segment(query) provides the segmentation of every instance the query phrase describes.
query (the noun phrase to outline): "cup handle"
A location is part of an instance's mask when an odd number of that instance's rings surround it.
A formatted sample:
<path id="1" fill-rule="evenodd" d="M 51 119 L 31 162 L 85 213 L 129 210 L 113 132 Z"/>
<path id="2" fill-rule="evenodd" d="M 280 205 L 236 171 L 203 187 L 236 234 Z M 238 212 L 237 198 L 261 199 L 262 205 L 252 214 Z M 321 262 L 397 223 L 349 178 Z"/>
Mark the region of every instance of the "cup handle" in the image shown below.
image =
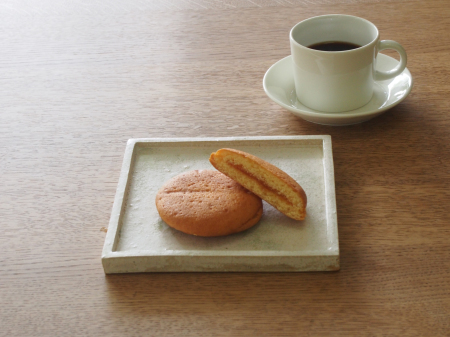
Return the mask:
<path id="1" fill-rule="evenodd" d="M 407 56 L 406 52 L 402 46 L 398 43 L 394 41 L 390 40 L 383 40 L 378 43 L 378 51 L 386 49 L 392 49 L 398 52 L 400 56 L 400 63 L 394 69 L 387 71 L 380 71 L 376 70 L 374 78 L 377 82 L 378 81 L 390 79 L 397 76 L 402 73 L 406 66 L 407 60 Z"/>

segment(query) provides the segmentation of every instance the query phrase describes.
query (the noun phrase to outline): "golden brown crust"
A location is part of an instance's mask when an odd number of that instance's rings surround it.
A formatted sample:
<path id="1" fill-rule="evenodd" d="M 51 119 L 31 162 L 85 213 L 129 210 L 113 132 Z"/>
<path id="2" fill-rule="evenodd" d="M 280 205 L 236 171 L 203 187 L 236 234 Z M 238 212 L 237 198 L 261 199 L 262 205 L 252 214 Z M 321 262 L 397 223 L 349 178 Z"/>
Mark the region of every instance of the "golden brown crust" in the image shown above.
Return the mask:
<path id="1" fill-rule="evenodd" d="M 263 208 L 261 199 L 230 178 L 215 170 L 195 170 L 178 175 L 164 184 L 158 192 L 156 198 L 156 207 L 161 217 L 168 225 L 185 233 L 200 236 L 222 236 L 243 231 L 255 225 L 262 216 Z"/>
<path id="2" fill-rule="evenodd" d="M 297 220 L 303 220 L 306 215 L 306 211 L 307 197 L 302 187 L 291 177 L 286 173 L 277 167 L 251 154 L 238 150 L 225 148 L 212 153 L 209 160 L 214 167 L 257 195 L 288 216 Z"/>

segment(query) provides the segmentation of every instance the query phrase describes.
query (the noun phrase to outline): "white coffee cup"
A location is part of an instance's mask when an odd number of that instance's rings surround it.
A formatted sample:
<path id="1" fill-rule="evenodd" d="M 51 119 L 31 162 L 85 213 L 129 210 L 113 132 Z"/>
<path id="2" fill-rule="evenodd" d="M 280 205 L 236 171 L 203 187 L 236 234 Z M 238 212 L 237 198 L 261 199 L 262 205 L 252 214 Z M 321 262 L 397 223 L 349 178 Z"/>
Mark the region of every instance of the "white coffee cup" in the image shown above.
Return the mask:
<path id="1" fill-rule="evenodd" d="M 374 81 L 380 81 L 390 79 L 402 73 L 406 66 L 407 56 L 403 47 L 398 42 L 387 40 L 380 40 L 377 27 L 367 20 L 353 16 L 336 14 L 314 17 L 303 21 L 294 26 L 290 33 L 291 54 L 293 59 L 296 95 L 300 103 L 312 109 L 327 112 L 342 112 L 357 109 L 368 103 L 372 99 Z M 384 72 L 375 69 L 377 53 L 384 49 L 395 49 L 400 55 L 400 62 L 394 69 Z M 354 49 L 342 51 L 326 51 L 311 49 L 310 46 L 325 42 L 344 42 L 361 46 Z"/>

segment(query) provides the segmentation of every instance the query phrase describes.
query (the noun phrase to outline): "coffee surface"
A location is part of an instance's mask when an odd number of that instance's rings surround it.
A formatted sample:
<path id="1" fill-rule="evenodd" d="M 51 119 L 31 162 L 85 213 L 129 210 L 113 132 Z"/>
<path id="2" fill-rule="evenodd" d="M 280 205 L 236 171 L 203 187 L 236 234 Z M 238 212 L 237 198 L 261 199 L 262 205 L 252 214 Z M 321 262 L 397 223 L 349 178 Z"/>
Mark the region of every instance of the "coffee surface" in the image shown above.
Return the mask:
<path id="1" fill-rule="evenodd" d="M 339 51 L 345 51 L 355 49 L 360 47 L 362 46 L 358 45 L 349 42 L 339 41 L 330 41 L 328 42 L 323 42 L 317 43 L 309 46 L 307 47 L 315 50 L 326 51 L 334 52 Z"/>

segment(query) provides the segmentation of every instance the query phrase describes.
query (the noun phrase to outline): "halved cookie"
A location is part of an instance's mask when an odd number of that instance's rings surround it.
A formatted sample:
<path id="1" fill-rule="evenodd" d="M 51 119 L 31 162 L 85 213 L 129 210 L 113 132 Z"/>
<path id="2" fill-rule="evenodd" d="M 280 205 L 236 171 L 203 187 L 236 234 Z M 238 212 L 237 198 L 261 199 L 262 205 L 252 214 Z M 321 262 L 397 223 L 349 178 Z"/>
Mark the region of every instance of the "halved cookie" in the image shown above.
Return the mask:
<path id="1" fill-rule="evenodd" d="M 291 177 L 286 173 L 277 167 L 255 156 L 239 150 L 231 149 L 221 149 L 216 152 L 212 153 L 209 160 L 214 167 L 257 195 L 264 200 L 286 215 L 297 220 L 304 220 L 306 213 L 307 197 L 302 187 Z"/>

